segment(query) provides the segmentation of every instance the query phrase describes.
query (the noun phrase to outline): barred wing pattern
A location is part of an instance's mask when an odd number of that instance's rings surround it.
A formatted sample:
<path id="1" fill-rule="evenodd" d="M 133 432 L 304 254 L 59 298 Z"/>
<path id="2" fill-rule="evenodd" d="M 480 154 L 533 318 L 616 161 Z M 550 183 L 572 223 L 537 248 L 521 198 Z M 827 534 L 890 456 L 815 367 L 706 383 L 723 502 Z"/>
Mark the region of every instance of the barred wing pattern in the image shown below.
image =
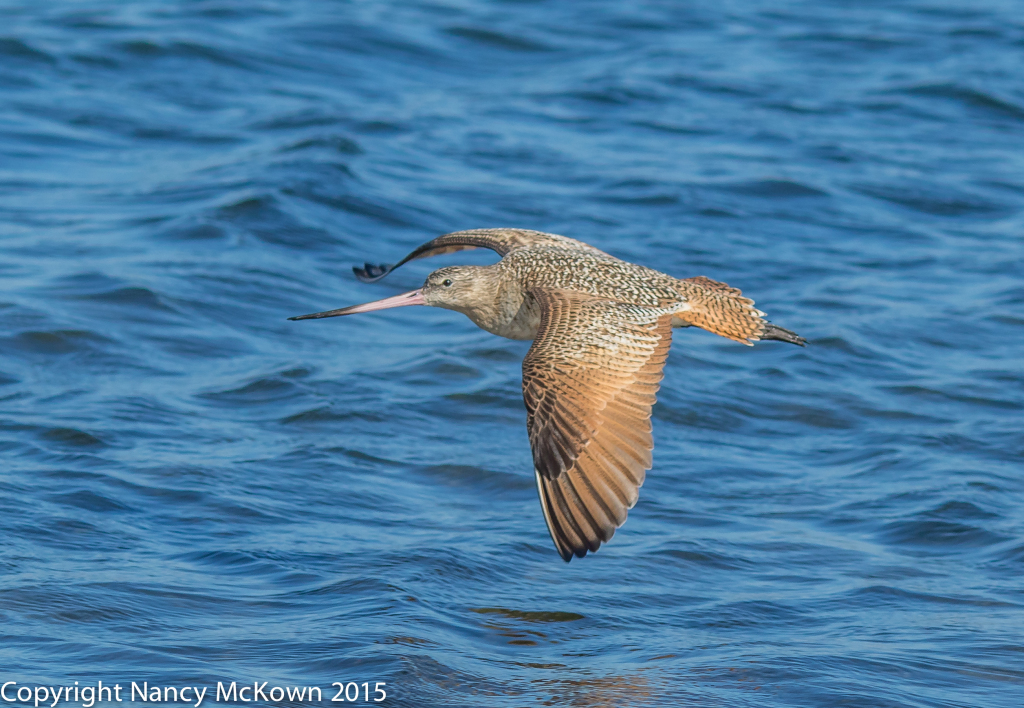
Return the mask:
<path id="1" fill-rule="evenodd" d="M 764 319 L 765 313 L 756 308 L 752 299 L 743 296 L 739 289 L 703 276 L 698 276 L 677 281 L 677 289 L 690 306 L 687 310 L 677 313 L 677 319 L 719 335 L 750 346 L 757 340 L 780 340 L 803 346 L 806 340 L 790 330 L 775 325 Z"/>
<path id="2" fill-rule="evenodd" d="M 643 307 L 596 298 L 583 293 L 535 288 L 528 293 L 541 305 L 541 324 L 536 338 L 523 363 L 523 392 L 528 415 L 528 428 L 542 510 L 555 546 L 564 560 L 583 556 L 611 538 L 637 500 L 639 489 L 652 462 L 651 413 L 671 341 L 672 308 Z"/>
<path id="3" fill-rule="evenodd" d="M 353 271 L 359 280 L 366 282 L 375 282 L 402 265 L 410 261 L 465 250 L 484 248 L 492 250 L 503 256 L 515 248 L 542 245 L 553 245 L 605 255 L 600 250 L 579 241 L 558 235 L 523 229 L 501 228 L 492 228 L 461 231 L 442 235 L 420 246 L 396 264 L 390 265 L 385 264 L 377 265 L 366 263 L 363 268 L 353 267 Z"/>

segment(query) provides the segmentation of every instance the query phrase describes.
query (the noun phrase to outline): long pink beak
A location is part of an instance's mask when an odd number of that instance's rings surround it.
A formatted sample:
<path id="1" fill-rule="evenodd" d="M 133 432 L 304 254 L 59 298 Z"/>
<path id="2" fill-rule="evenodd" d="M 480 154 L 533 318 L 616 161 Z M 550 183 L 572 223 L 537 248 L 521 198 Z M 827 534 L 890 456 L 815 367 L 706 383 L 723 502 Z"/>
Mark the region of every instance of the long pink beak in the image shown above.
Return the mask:
<path id="1" fill-rule="evenodd" d="M 421 289 L 413 291 L 376 301 L 344 308 L 287 318 L 291 320 L 299 320 L 323 318 L 348 315 L 405 306 L 420 305 L 426 305 Z"/>

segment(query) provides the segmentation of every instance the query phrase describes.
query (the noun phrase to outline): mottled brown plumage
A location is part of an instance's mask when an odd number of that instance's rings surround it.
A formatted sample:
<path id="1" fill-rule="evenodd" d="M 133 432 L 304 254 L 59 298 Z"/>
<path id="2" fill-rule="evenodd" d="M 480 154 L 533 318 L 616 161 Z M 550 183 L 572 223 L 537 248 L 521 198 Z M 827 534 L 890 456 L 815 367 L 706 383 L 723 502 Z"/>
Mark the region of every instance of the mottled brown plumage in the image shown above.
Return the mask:
<path id="1" fill-rule="evenodd" d="M 519 229 L 483 229 L 446 234 L 419 247 L 396 265 L 354 268 L 358 278 L 373 282 L 408 261 L 473 248 L 491 248 L 503 257 L 493 266 L 453 266 L 432 272 L 420 290 L 371 303 L 293 318 L 306 319 L 337 316 L 407 305 L 429 305 L 463 312 L 481 328 L 503 337 L 535 340 L 523 363 L 523 390 L 529 436 L 542 510 L 556 548 L 565 561 L 598 549 L 623 524 L 652 463 L 651 411 L 670 344 L 672 327 L 696 326 L 748 345 L 758 340 L 775 339 L 803 345 L 805 340 L 792 332 L 769 323 L 740 290 L 702 276 L 681 280 L 655 270 L 623 261 L 581 242 L 561 236 Z"/>

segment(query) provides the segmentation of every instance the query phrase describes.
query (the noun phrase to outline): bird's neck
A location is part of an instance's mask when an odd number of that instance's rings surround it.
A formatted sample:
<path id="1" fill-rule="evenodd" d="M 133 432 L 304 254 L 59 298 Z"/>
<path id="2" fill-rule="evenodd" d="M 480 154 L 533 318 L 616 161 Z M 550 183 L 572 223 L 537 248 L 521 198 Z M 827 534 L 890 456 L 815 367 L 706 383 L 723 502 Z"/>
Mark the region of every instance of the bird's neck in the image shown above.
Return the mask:
<path id="1" fill-rule="evenodd" d="M 509 278 L 497 265 L 483 276 L 477 280 L 478 296 L 459 309 L 480 328 L 502 337 L 513 339 L 534 339 L 539 320 L 534 324 L 524 304 L 524 294 L 516 278 Z"/>

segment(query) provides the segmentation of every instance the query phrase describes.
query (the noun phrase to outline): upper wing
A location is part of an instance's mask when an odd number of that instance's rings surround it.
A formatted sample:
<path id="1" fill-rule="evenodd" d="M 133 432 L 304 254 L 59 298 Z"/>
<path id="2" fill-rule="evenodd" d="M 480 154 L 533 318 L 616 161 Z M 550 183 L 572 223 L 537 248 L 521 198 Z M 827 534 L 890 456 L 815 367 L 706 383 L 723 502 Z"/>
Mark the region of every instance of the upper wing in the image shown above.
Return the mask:
<path id="1" fill-rule="evenodd" d="M 505 228 L 493 228 L 462 231 L 443 235 L 420 246 L 396 264 L 392 265 L 375 265 L 366 262 L 363 268 L 353 267 L 354 274 L 364 282 L 375 282 L 403 264 L 413 260 L 464 250 L 479 248 L 488 248 L 503 256 L 515 248 L 537 245 L 561 245 L 587 249 L 596 253 L 604 253 L 597 249 L 581 242 L 558 235 L 528 230 Z"/>
<path id="2" fill-rule="evenodd" d="M 541 504 L 552 539 L 564 560 L 583 556 L 610 539 L 635 503 L 647 469 L 651 467 L 652 442 L 650 417 L 671 341 L 671 308 L 642 307 L 593 298 L 586 294 L 558 290 L 536 289 L 530 291 L 541 307 L 541 324 L 533 345 L 523 362 L 523 392 L 528 415 L 527 422 Z"/>

